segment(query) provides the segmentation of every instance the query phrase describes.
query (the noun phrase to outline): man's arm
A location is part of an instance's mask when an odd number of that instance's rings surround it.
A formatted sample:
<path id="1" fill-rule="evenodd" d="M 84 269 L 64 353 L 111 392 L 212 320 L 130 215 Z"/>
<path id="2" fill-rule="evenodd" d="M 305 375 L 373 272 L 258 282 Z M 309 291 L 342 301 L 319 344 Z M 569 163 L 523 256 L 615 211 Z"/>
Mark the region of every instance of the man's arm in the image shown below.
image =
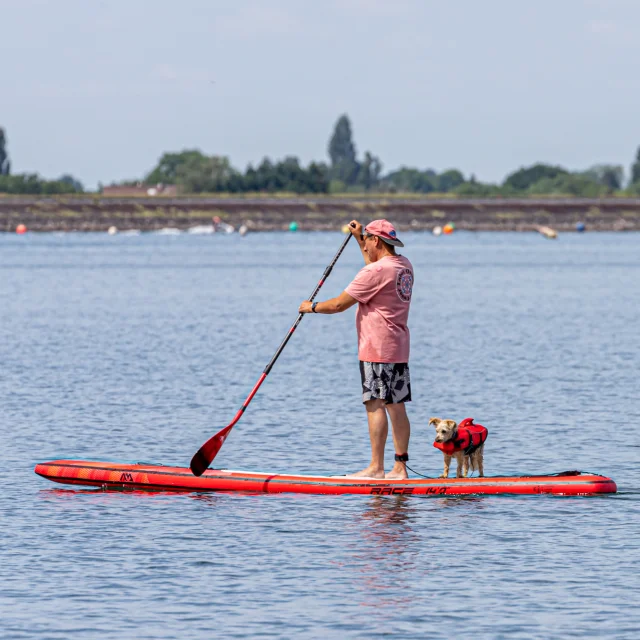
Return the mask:
<path id="1" fill-rule="evenodd" d="M 315 312 L 323 314 L 333 314 L 343 312 L 359 302 L 345 291 L 343 291 L 338 297 L 325 301 L 316 303 Z M 304 301 L 300 304 L 299 311 L 301 313 L 312 313 L 312 303 L 309 301 Z"/>

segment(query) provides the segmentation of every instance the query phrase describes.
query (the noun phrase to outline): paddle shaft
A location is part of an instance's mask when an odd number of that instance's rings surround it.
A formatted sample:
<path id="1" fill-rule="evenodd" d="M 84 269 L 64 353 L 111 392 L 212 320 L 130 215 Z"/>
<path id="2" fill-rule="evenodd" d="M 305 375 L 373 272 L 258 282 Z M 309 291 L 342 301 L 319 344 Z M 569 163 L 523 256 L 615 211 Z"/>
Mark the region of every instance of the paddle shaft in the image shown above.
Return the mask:
<path id="1" fill-rule="evenodd" d="M 316 286 L 308 300 L 313 302 L 316 296 L 331 272 L 352 236 L 350 232 L 339 250 L 325 270 L 321 279 Z M 300 313 L 292 326 L 264 371 L 264 376 L 268 375 L 273 366 L 304 316 L 306 314 Z"/>
<path id="2" fill-rule="evenodd" d="M 208 467 L 221 447 L 233 426 L 238 422 L 265 379 L 269 373 L 305 314 L 299 313 L 298 317 L 287 333 L 277 350 L 265 368 L 258 381 L 233 419 L 227 426 L 207 441 L 193 457 L 191 463 L 191 471 L 199 477 Z M 350 232 L 331 262 L 327 267 L 308 300 L 313 301 L 334 267 L 351 238 L 352 234 Z"/>
<path id="3" fill-rule="evenodd" d="M 265 368 L 262 375 L 236 415 L 233 421 L 229 426 L 235 425 L 242 415 L 265 379 L 270 372 L 277 360 L 300 323 L 305 314 L 300 312 L 295 322 L 291 327 L 270 361 Z M 328 277 L 348 243 L 353 234 L 349 234 L 330 264 L 326 268 L 321 278 L 308 300 L 312 302 Z"/>

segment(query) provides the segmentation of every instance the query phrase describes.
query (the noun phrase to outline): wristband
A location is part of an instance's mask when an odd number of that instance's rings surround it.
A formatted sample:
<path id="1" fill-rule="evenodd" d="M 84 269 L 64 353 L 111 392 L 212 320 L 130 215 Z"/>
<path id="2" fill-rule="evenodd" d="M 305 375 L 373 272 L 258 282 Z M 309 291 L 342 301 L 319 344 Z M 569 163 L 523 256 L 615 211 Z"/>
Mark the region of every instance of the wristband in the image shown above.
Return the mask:
<path id="1" fill-rule="evenodd" d="M 312 313 L 317 313 L 316 310 L 316 306 L 318 303 L 319 302 L 314 302 L 312 305 L 311 309 Z"/>

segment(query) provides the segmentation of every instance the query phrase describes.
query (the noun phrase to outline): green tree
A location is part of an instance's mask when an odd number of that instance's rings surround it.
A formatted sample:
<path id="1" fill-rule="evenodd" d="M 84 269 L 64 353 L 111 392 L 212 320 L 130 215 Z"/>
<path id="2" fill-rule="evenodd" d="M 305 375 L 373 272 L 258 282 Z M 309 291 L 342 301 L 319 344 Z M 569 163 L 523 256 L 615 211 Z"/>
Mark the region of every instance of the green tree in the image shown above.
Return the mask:
<path id="1" fill-rule="evenodd" d="M 636 197 L 640 196 L 640 180 L 630 184 L 627 188 L 626 191 L 627 194 L 632 196 L 636 196 Z"/>
<path id="2" fill-rule="evenodd" d="M 390 173 L 381 180 L 381 188 L 393 191 L 406 192 L 429 193 L 436 190 L 437 178 L 437 173 L 430 169 L 422 171 L 418 169 L 406 167 L 401 167 L 400 169 Z"/>
<path id="3" fill-rule="evenodd" d="M 465 197 L 496 197 L 502 195 L 502 190 L 498 185 L 478 182 L 474 178 L 459 185 L 453 190 L 457 195 Z"/>
<path id="4" fill-rule="evenodd" d="M 599 197 L 608 194 L 608 188 L 585 175 L 577 174 L 561 174 L 551 178 L 544 178 L 529 187 L 528 193 L 535 195 L 558 195 L 575 196 L 591 198 Z"/>
<path id="5" fill-rule="evenodd" d="M 250 163 L 247 167 L 244 177 L 244 186 L 246 191 L 259 191 L 260 187 L 258 183 L 258 173 Z"/>
<path id="6" fill-rule="evenodd" d="M 267 191 L 265 192 L 288 191 L 299 193 L 327 193 L 329 186 L 328 168 L 325 163 L 310 163 L 308 170 L 301 166 L 298 158 L 291 155 L 276 163 L 265 157 L 258 166 L 248 165 L 245 174 L 234 169 L 227 157 L 215 156 L 207 156 L 198 150 L 186 150 L 179 153 L 164 153 L 157 165 L 147 176 L 145 181 L 149 183 L 172 183 L 180 185 L 185 193 Z"/>
<path id="7" fill-rule="evenodd" d="M 353 141 L 351 125 L 349 117 L 345 114 L 340 117 L 336 123 L 333 134 L 329 142 L 328 149 L 328 153 L 331 163 L 331 176 L 333 179 L 340 180 L 347 185 L 351 185 L 356 183 L 359 167 L 356 157 L 356 149 Z"/>
<path id="8" fill-rule="evenodd" d="M 304 170 L 300 165 L 297 157 L 290 156 L 277 163 L 275 168 L 277 177 L 277 181 L 280 189 L 289 192 L 293 192 L 302 193 L 306 191 L 306 175 Z"/>
<path id="9" fill-rule="evenodd" d="M 339 180 L 333 179 L 329 181 L 329 193 L 334 194 L 341 194 L 347 192 L 347 187 L 343 181 Z"/>
<path id="10" fill-rule="evenodd" d="M 184 150 L 178 153 L 167 153 L 163 154 L 155 168 L 145 177 L 144 181 L 148 184 L 176 184 L 178 177 L 178 168 L 187 163 L 195 164 L 207 157 L 195 148 L 191 150 Z"/>
<path id="11" fill-rule="evenodd" d="M 80 193 L 84 192 L 84 188 L 82 183 L 71 175 L 69 174 L 65 174 L 59 178 L 57 182 L 67 185 L 76 192 Z"/>
<path id="12" fill-rule="evenodd" d="M 624 176 L 624 168 L 619 165 L 612 165 L 603 164 L 596 165 L 581 174 L 585 177 L 603 186 L 610 192 L 617 191 L 623 188 Z"/>
<path id="13" fill-rule="evenodd" d="M 439 175 L 437 181 L 437 190 L 441 192 L 447 192 L 452 191 L 457 187 L 463 184 L 465 181 L 463 174 L 457 169 L 450 169 Z"/>
<path id="14" fill-rule="evenodd" d="M 631 178 L 630 180 L 631 184 L 635 184 L 640 183 L 640 146 L 637 151 L 636 157 L 636 161 L 632 164 L 631 169 Z"/>
<path id="15" fill-rule="evenodd" d="M 6 136 L 3 128 L 0 128 L 0 176 L 8 176 L 10 173 L 10 163 L 6 149 Z"/>
<path id="16" fill-rule="evenodd" d="M 568 171 L 561 167 L 542 164 L 536 164 L 526 168 L 522 168 L 508 175 L 503 184 L 503 186 L 511 188 L 517 191 L 524 191 L 528 189 L 533 185 L 544 178 L 555 178 L 560 175 L 569 175 Z"/>
<path id="17" fill-rule="evenodd" d="M 309 166 L 307 172 L 307 183 L 309 192 L 314 193 L 327 193 L 329 190 L 329 170 L 326 164 L 312 162 Z"/>
<path id="18" fill-rule="evenodd" d="M 30 174 L 6 175 L 0 175 L 0 192 L 15 194 L 40 195 L 41 194 L 55 194 L 76 193 L 75 188 L 67 183 L 59 180 L 55 181 L 48 181 L 41 178 L 36 174 Z"/>
<path id="19" fill-rule="evenodd" d="M 186 192 L 196 193 L 207 192 L 237 191 L 242 189 L 236 170 L 232 167 L 228 158 L 220 156 L 206 156 L 200 152 L 190 152 L 183 161 L 176 167 L 176 183 L 182 186 Z"/>
<path id="20" fill-rule="evenodd" d="M 382 165 L 379 159 L 368 151 L 366 151 L 364 159 L 360 166 L 358 178 L 358 183 L 362 185 L 366 191 L 377 185 L 379 181 L 382 169 Z"/>
<path id="21" fill-rule="evenodd" d="M 277 178 L 275 168 L 270 159 L 265 157 L 256 170 L 258 190 L 261 191 L 277 191 Z"/>

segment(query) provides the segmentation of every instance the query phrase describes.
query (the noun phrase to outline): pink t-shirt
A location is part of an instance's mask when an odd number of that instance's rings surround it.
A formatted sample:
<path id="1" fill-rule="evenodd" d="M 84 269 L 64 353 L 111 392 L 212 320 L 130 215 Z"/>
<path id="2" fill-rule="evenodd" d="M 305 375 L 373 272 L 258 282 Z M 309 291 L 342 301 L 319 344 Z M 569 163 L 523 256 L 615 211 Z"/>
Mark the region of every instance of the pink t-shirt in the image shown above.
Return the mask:
<path id="1" fill-rule="evenodd" d="M 358 356 L 361 361 L 384 363 L 407 363 L 409 359 L 410 343 L 409 329 L 407 325 L 414 277 L 412 265 L 405 256 L 386 256 L 378 261 L 367 265 L 360 271 L 345 291 L 359 302 L 356 318 L 356 325 L 358 336 Z"/>

